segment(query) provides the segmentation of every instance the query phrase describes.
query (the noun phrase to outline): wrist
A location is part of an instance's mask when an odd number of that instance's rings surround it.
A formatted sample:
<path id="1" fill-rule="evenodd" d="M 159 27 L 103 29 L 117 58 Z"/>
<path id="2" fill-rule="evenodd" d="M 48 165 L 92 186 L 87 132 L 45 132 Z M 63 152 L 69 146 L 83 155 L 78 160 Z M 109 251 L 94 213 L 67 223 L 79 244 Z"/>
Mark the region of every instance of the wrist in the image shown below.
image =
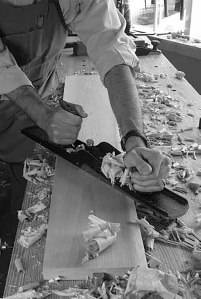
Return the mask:
<path id="1" fill-rule="evenodd" d="M 8 99 L 12 101 L 34 121 L 37 125 L 43 129 L 46 125 L 46 120 L 47 122 L 48 116 L 52 110 L 40 97 L 36 92 L 32 86 L 29 86 L 25 85 L 18 88 L 7 94 Z"/>
<path id="2" fill-rule="evenodd" d="M 124 145 L 125 147 L 125 151 L 127 152 L 138 147 L 146 147 L 146 145 L 144 141 L 143 141 L 141 137 L 137 136 L 131 136 L 133 137 L 129 137 L 127 141 Z"/>
<path id="3" fill-rule="evenodd" d="M 51 108 L 47 105 L 44 102 L 44 106 L 40 107 L 41 109 L 40 113 L 35 121 L 37 125 L 41 128 L 46 131 L 49 126 L 49 119 L 51 118 L 52 108 Z"/>
<path id="4" fill-rule="evenodd" d="M 149 148 L 149 144 L 147 139 L 143 132 L 136 130 L 130 130 L 124 135 L 121 141 L 121 145 L 123 150 L 128 152 L 129 151 L 132 149 L 139 147 L 145 147 Z"/>

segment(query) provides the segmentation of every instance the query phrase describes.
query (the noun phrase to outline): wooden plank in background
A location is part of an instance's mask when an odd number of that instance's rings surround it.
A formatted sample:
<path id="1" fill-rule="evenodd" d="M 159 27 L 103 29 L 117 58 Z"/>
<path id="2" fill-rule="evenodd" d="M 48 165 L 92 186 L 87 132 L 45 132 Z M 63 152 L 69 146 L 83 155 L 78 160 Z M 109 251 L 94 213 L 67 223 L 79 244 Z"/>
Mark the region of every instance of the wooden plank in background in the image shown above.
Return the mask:
<path id="1" fill-rule="evenodd" d="M 137 217 L 133 200 L 79 168 L 58 157 L 57 162 L 53 189 L 47 238 L 44 259 L 43 270 L 44 278 L 47 279 L 60 275 L 65 276 L 68 280 L 83 279 L 94 272 L 107 272 L 117 274 L 121 274 L 128 269 L 139 265 L 146 266 L 144 250 L 138 225 L 129 224 L 129 220 L 133 217 Z M 87 227 L 89 214 L 92 209 L 95 212 L 96 216 L 112 222 L 119 222 L 121 225 L 121 229 L 118 235 L 117 241 L 110 247 L 100 254 L 98 258 L 89 261 L 85 264 L 80 263 L 84 255 L 84 249 L 80 242 L 80 235 Z"/>
<path id="2" fill-rule="evenodd" d="M 109 100 L 108 93 L 106 89 L 103 85 L 98 75 L 86 75 L 84 76 L 67 76 L 66 78 L 64 94 L 64 100 L 82 105 L 84 109 L 88 114 L 87 118 L 83 120 L 82 127 L 80 132 L 78 138 L 79 139 L 85 142 L 87 138 L 88 139 L 93 139 L 96 144 L 103 141 L 108 142 L 120 150 L 120 139 L 119 132 L 116 120 L 112 111 L 111 106 Z"/>

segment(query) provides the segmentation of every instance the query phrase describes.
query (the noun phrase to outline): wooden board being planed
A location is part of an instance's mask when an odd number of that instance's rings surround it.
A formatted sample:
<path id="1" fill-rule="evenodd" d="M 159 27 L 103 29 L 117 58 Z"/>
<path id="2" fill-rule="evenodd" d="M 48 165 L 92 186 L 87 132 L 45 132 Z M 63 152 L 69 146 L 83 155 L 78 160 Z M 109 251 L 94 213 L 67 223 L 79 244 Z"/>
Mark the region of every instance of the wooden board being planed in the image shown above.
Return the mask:
<path id="1" fill-rule="evenodd" d="M 133 200 L 79 168 L 60 158 L 57 158 L 56 168 L 53 186 L 53 191 L 51 203 L 47 239 L 44 258 L 43 270 L 44 278 L 49 279 L 60 275 L 64 276 L 68 280 L 76 280 L 83 279 L 94 272 L 100 272 L 105 271 L 110 273 L 121 274 L 128 269 L 139 265 L 146 266 L 146 260 L 143 245 L 139 228 L 137 225 L 129 224 L 130 219 L 137 216 Z M 117 147 L 118 143 L 118 128 L 110 106 L 107 93 L 98 76 L 72 76 L 67 77 L 65 91 L 65 98 L 71 101 L 82 105 L 89 114 L 83 125 L 79 138 L 85 141 L 88 137 L 94 139 L 96 144 L 102 141 L 107 141 Z M 108 221 L 120 223 L 121 227 L 117 240 L 113 245 L 101 253 L 98 258 L 91 260 L 84 264 L 81 263 L 84 253 L 84 249 L 81 244 L 80 239 L 80 235 L 87 227 L 89 214 L 92 209 L 96 216 Z"/>
<path id="2" fill-rule="evenodd" d="M 60 275 L 65 276 L 68 280 L 83 279 L 94 272 L 100 272 L 105 271 L 110 273 L 121 274 L 126 270 L 134 266 L 146 264 L 143 246 L 138 225 L 129 224 L 129 220 L 136 216 L 134 204 L 132 200 L 96 178 L 59 157 L 57 163 L 51 205 L 49 222 L 43 269 L 44 278 L 49 279 Z M 112 222 L 118 222 L 122 225 L 116 242 L 100 254 L 98 258 L 91 260 L 84 264 L 80 263 L 84 255 L 84 249 L 80 242 L 80 235 L 87 227 L 89 214 L 92 209 L 95 212 L 96 216 Z"/>

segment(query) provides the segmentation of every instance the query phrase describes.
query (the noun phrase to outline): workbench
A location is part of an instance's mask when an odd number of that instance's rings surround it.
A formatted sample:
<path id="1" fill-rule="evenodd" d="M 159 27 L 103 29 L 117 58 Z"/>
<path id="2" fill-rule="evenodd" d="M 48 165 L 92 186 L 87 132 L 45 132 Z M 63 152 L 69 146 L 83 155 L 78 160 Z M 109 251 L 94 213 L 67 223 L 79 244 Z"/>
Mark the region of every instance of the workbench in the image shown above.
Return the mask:
<path id="1" fill-rule="evenodd" d="M 201 143 L 200 132 L 198 128 L 201 106 L 201 97 L 185 79 L 179 80 L 175 78 L 175 74 L 176 70 L 164 56 L 162 54 L 158 55 L 140 56 L 141 70 L 150 73 L 155 73 L 159 74 L 158 86 L 169 93 L 172 98 L 175 98 L 182 103 L 184 116 L 181 123 L 178 123 L 177 130 L 191 126 L 195 129 L 191 131 L 182 133 L 187 137 L 193 138 L 194 142 Z M 19 223 L 7 278 L 4 295 L 5 296 L 11 295 L 17 291 L 18 287 L 29 283 L 39 281 L 43 279 L 41 272 L 42 270 L 43 257 L 46 239 L 44 235 L 38 242 L 27 249 L 23 250 L 21 246 L 17 243 L 23 224 Z M 184 266 L 192 262 L 192 253 L 189 249 L 162 243 L 155 242 L 154 250 L 158 259 L 162 261 L 159 269 L 166 271 L 171 271 L 175 273 L 182 270 Z M 66 75 L 83 74 L 93 76 L 95 69 L 93 64 L 88 57 L 77 57 L 72 55 L 69 49 L 65 49 L 58 65 L 58 70 L 61 82 L 64 82 Z M 196 227 L 195 214 L 199 213 L 199 209 L 201 205 L 201 194 L 195 196 L 189 189 L 186 195 L 188 197 L 190 208 L 188 214 L 182 217 L 183 222 L 190 227 Z M 24 198 L 22 209 L 29 207 L 31 201 L 36 193 L 43 188 L 43 184 L 35 184 L 28 182 Z M 18 273 L 14 264 L 15 258 L 23 255 L 24 273 Z M 190 158 L 189 165 L 195 169 L 201 168 L 201 159 L 198 155 L 196 161 Z M 169 89 L 166 85 L 172 81 L 173 87 Z M 66 282 L 61 282 L 59 287 L 66 286 Z M 160 78 L 161 73 L 166 74 L 165 78 Z M 51 188 L 52 179 L 46 187 Z M 190 298 L 187 291 L 184 298 Z M 189 102 L 192 106 L 186 106 Z M 73 281 L 67 285 L 73 285 Z"/>

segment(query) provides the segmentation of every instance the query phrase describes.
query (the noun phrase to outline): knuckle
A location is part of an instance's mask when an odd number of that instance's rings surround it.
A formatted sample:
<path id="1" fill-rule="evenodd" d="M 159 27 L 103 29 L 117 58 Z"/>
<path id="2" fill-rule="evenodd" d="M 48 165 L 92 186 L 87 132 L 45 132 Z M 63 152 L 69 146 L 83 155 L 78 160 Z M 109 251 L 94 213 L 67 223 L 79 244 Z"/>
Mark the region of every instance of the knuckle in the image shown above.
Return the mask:
<path id="1" fill-rule="evenodd" d="M 55 136 L 55 137 L 59 135 L 59 132 L 57 130 L 53 130 L 53 136 Z"/>
<path id="2" fill-rule="evenodd" d="M 52 140 L 54 143 L 59 143 L 58 139 L 54 136 L 53 135 Z"/>
<path id="3" fill-rule="evenodd" d="M 168 173 L 171 169 L 170 165 L 168 165 L 167 167 L 167 171 Z"/>
<path id="4" fill-rule="evenodd" d="M 151 173 L 153 174 L 153 180 L 154 180 L 158 181 L 159 179 L 156 173 L 156 172 Z"/>
<path id="5" fill-rule="evenodd" d="M 56 124 L 54 119 L 53 118 L 50 124 L 50 126 L 52 129 L 56 127 Z"/>
<path id="6" fill-rule="evenodd" d="M 158 189 L 158 191 L 162 191 L 164 187 L 164 184 L 161 179 L 159 182 Z"/>
<path id="7" fill-rule="evenodd" d="M 163 159 L 163 163 L 165 166 L 169 166 L 171 161 L 170 160 L 168 157 L 164 157 Z"/>
<path id="8" fill-rule="evenodd" d="M 82 122 L 82 118 L 80 117 L 76 117 L 76 120 L 75 121 L 76 125 L 81 127 Z"/>
<path id="9" fill-rule="evenodd" d="M 75 142 L 77 138 L 70 138 L 69 140 L 69 144 L 71 144 Z"/>
<path id="10" fill-rule="evenodd" d="M 71 131 L 70 137 L 73 138 L 77 138 L 77 137 L 79 133 L 79 128 L 75 127 L 74 130 Z"/>

